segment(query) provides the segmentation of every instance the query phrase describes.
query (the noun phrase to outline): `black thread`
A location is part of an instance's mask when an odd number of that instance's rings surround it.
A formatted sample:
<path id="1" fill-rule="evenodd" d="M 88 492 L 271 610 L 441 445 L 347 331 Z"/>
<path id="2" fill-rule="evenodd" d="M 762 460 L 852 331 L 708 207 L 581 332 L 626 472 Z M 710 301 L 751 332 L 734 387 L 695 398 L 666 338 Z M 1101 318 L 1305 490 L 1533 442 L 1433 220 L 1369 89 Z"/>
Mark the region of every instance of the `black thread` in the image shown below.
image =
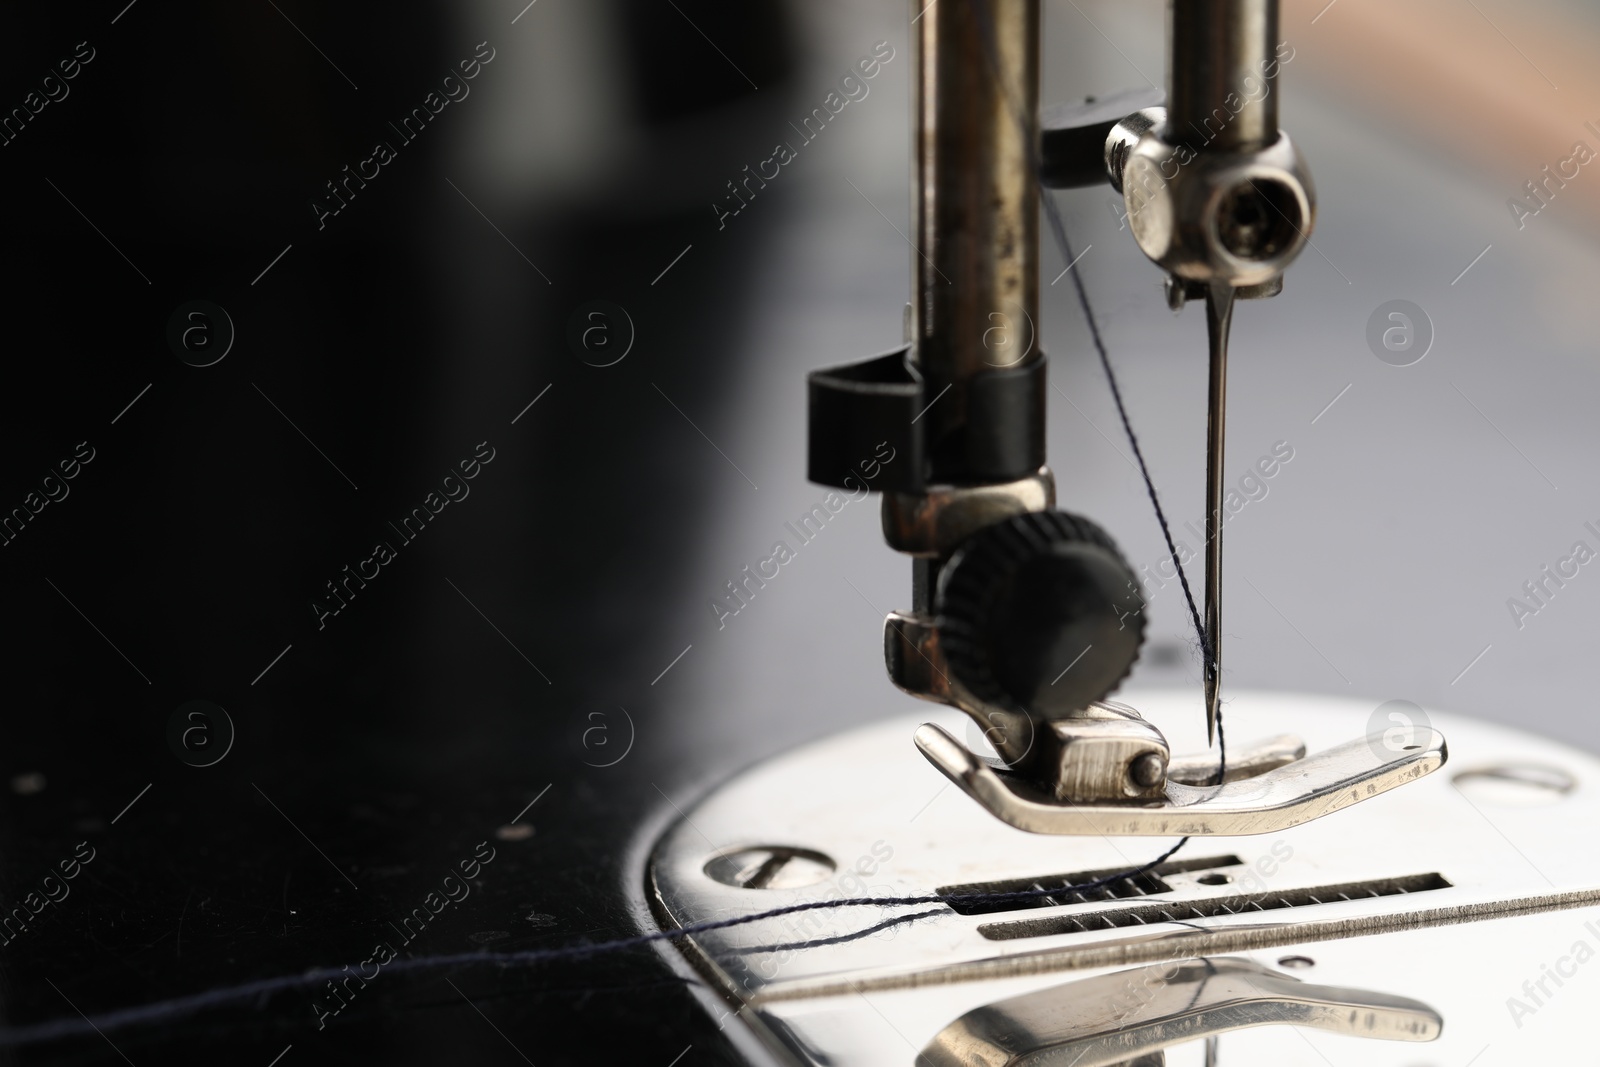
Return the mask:
<path id="1" fill-rule="evenodd" d="M 468 965 L 530 966 L 566 959 L 575 959 L 624 951 L 661 941 L 674 940 L 811 910 L 869 906 L 880 907 L 932 904 L 1017 902 L 1058 894 L 1089 891 L 1152 871 L 1176 853 L 1190 838 L 1184 837 L 1155 859 L 1139 867 L 1078 885 L 1001 893 L 941 894 L 804 902 L 737 917 L 690 924 L 683 927 L 604 942 L 504 953 L 466 953 L 398 958 L 384 965 L 380 973 L 421 971 Z M 292 989 L 312 987 L 351 976 L 348 965 L 338 968 L 322 967 L 92 1016 L 68 1017 L 31 1025 L 0 1029 L 0 1047 L 12 1047 L 174 1020 L 211 1008 L 244 1003 Z M 926 913 L 901 917 L 893 923 L 926 917 Z M 865 933 L 893 924 L 883 922 Z M 797 943 L 795 947 L 818 944 L 814 941 Z"/>
<path id="2" fill-rule="evenodd" d="M 1117 379 L 1081 278 L 1073 272 L 1073 283 L 1121 422 L 1135 456 L 1149 499 L 1152 504 L 1167 547 L 1175 563 L 1182 591 L 1200 642 L 1204 668 L 1210 672 L 1213 668 L 1211 645 L 1182 565 L 1178 564 L 1175 544 L 1137 436 L 1132 426 Z M 1072 262 L 1072 248 L 1054 198 L 1041 188 L 1041 197 L 1061 254 L 1066 262 Z"/>
<path id="3" fill-rule="evenodd" d="M 944 908 L 936 908 L 907 915 L 897 916 L 847 934 L 791 942 L 733 949 L 733 954 L 741 956 L 786 951 L 793 951 L 852 942 L 882 931 L 926 918 L 940 917 L 949 914 Z"/>
<path id="4" fill-rule="evenodd" d="M 1122 425 L 1134 453 L 1145 488 L 1179 578 L 1181 587 L 1200 645 L 1203 668 L 1208 676 L 1215 676 L 1216 666 L 1211 644 L 1183 567 L 1179 560 L 1169 523 L 1159 500 L 1157 491 L 1126 408 L 1118 382 L 1081 278 L 1074 271 L 1072 280 Z M 1063 262 L 1073 263 L 1072 248 L 1054 198 L 1041 187 L 1041 197 Z M 1216 722 L 1219 750 L 1218 784 L 1226 777 L 1226 747 L 1220 705 Z"/>

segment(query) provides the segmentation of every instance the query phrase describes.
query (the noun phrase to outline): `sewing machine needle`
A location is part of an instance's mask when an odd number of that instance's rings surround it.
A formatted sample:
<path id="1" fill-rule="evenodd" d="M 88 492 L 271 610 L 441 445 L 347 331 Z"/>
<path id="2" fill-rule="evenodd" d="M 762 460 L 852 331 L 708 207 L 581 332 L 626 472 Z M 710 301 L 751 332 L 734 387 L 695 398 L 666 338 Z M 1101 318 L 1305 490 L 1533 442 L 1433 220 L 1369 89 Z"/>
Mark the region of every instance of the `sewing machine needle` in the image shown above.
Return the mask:
<path id="1" fill-rule="evenodd" d="M 1206 305 L 1210 356 L 1207 431 L 1207 492 L 1205 597 L 1205 636 L 1210 655 L 1210 663 L 1204 679 L 1208 744 L 1214 743 L 1220 696 L 1221 654 L 1222 532 L 1224 490 L 1226 369 L 1227 349 L 1235 293 L 1233 287 L 1223 282 L 1213 282 L 1208 288 Z"/>

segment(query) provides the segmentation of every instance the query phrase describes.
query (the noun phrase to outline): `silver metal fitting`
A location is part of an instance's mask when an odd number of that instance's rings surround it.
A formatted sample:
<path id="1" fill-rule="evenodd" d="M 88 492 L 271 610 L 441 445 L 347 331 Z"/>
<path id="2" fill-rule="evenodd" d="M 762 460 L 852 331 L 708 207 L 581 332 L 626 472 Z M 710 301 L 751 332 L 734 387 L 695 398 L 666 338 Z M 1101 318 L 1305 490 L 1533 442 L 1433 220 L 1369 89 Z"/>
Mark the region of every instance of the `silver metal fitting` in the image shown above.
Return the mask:
<path id="1" fill-rule="evenodd" d="M 1104 155 L 1107 176 L 1112 187 L 1119 193 L 1123 193 L 1123 173 L 1129 158 L 1129 154 L 1147 132 L 1165 121 L 1166 107 L 1156 106 L 1139 110 L 1125 117 L 1113 127 L 1105 142 Z"/>
<path id="2" fill-rule="evenodd" d="M 970 717 L 1009 771 L 1023 774 L 1057 801 L 1068 803 L 1161 802 L 1164 798 L 1171 752 L 1163 734 L 1131 707 L 1110 701 L 1096 702 L 1074 716 L 1039 723 L 1026 713 L 985 701 L 968 690 L 950 671 L 940 646 L 938 630 L 932 618 L 921 613 L 894 612 L 886 620 L 884 633 L 886 662 L 892 682 L 913 696 L 958 708 Z"/>
<path id="3" fill-rule="evenodd" d="M 1180 280 L 1204 283 L 1220 281 L 1237 288 L 1274 282 L 1304 248 L 1314 224 L 1315 194 L 1307 167 L 1288 135 L 1280 133 L 1276 141 L 1260 150 L 1197 152 L 1186 144 L 1168 141 L 1165 122 L 1147 128 L 1130 150 L 1126 148 L 1121 180 L 1130 230 L 1146 255 Z M 1108 145 L 1118 141 L 1115 129 Z"/>
<path id="4" fill-rule="evenodd" d="M 1169 775 L 1162 803 L 1096 802 L 1063 803 L 1031 781 L 1002 772 L 976 756 L 940 726 L 929 723 L 918 729 L 914 739 L 921 753 L 952 782 L 1002 822 L 1031 833 L 1104 836 L 1247 835 L 1274 832 L 1314 820 L 1434 772 L 1446 762 L 1448 753 L 1443 735 L 1431 729 L 1420 730 L 1414 744 L 1396 753 L 1383 748 L 1381 734 L 1353 740 L 1274 769 L 1222 785 L 1201 787 L 1180 784 Z"/>
<path id="5" fill-rule="evenodd" d="M 923 613 L 895 611 L 886 618 L 884 629 L 885 660 L 890 679 L 897 687 L 918 698 L 958 708 L 967 714 L 982 730 L 984 738 L 1008 767 L 1023 766 L 1034 753 L 1038 733 L 1030 716 L 984 701 L 970 692 L 949 670 L 939 640 L 939 633 L 932 617 Z"/>
<path id="6" fill-rule="evenodd" d="M 1052 472 L 1044 466 L 1031 476 L 1008 483 L 972 486 L 931 485 L 922 493 L 884 493 L 882 505 L 882 529 L 887 544 L 894 550 L 919 558 L 943 558 L 978 530 L 1019 514 L 1049 510 L 1055 507 L 1055 485 Z"/>
<path id="7" fill-rule="evenodd" d="M 1162 733 L 1127 706 L 1104 701 L 1087 709 L 1083 717 L 1049 721 L 1051 774 L 1055 799 L 1067 803 L 1111 803 L 1133 801 L 1163 802 L 1170 750 Z"/>

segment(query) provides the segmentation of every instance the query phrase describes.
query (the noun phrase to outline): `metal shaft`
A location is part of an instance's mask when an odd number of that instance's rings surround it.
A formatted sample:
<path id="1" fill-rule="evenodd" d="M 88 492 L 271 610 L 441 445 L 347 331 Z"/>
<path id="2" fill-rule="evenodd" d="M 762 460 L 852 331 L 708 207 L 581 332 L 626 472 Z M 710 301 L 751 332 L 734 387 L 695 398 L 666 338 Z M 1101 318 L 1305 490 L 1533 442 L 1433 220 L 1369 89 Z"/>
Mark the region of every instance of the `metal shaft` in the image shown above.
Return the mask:
<path id="1" fill-rule="evenodd" d="M 1266 148 L 1278 140 L 1277 78 L 1278 0 L 1169 0 L 1167 136 L 1174 141 L 1186 141 L 1199 152 L 1248 153 Z M 1222 647 L 1222 562 L 1223 550 L 1226 372 L 1227 350 L 1235 290 L 1219 277 L 1207 287 L 1207 314 L 1210 355 L 1207 428 L 1205 625 L 1206 663 L 1204 682 L 1208 740 L 1214 742 L 1220 702 Z M 1253 200 L 1228 213 L 1230 221 L 1254 204 Z M 1261 226 L 1245 227 L 1248 236 Z"/>
<path id="2" fill-rule="evenodd" d="M 1278 41 L 1278 0 L 1169 0 L 1168 134 L 1173 142 L 1186 141 L 1198 150 L 1210 148 L 1248 152 L 1271 144 L 1278 137 L 1277 49 Z"/>
<path id="3" fill-rule="evenodd" d="M 911 0 L 917 35 L 917 119 L 914 127 L 916 242 L 913 326 L 914 356 L 933 399 L 926 413 L 931 475 L 935 481 L 962 481 L 967 474 L 965 442 L 970 384 L 975 374 L 1040 358 L 1034 337 L 1038 316 L 1038 188 L 1030 173 L 1038 142 L 1039 0 Z"/>
<path id="4" fill-rule="evenodd" d="M 1220 698 L 1223 530 L 1225 482 L 1225 417 L 1227 349 L 1235 290 L 1223 281 L 1209 286 L 1207 297 L 1207 318 L 1210 355 L 1208 401 L 1206 487 L 1207 511 L 1205 526 L 1207 536 L 1204 604 L 1206 643 L 1210 656 L 1204 679 L 1208 740 L 1213 742 Z"/>

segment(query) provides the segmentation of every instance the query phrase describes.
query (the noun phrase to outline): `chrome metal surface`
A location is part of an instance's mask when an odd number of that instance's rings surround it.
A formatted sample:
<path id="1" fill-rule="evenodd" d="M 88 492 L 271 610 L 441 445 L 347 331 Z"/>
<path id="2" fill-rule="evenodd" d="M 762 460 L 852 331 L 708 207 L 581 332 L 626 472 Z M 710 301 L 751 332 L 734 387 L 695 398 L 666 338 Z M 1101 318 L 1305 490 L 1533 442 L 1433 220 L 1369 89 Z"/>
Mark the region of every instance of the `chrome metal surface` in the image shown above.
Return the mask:
<path id="1" fill-rule="evenodd" d="M 1251 777 L 1301 759 L 1306 755 L 1305 742 L 1293 735 L 1281 734 L 1248 745 L 1230 746 L 1227 757 L 1225 781 L 1230 782 Z M 1214 751 L 1200 754 L 1172 757 L 1166 774 L 1170 780 L 1187 785 L 1200 786 L 1215 784 L 1219 763 L 1218 756 Z"/>
<path id="2" fill-rule="evenodd" d="M 1123 191 L 1130 227 L 1143 252 L 1168 271 L 1168 305 L 1177 311 L 1203 285 L 1207 308 L 1209 368 L 1207 435 L 1204 642 L 1210 657 L 1203 674 L 1208 742 L 1214 739 L 1222 678 L 1222 574 L 1227 350 L 1235 292 L 1243 288 L 1253 298 L 1281 292 L 1281 273 L 1309 241 L 1316 209 L 1308 172 L 1289 138 L 1278 130 L 1278 0 L 1174 0 L 1168 4 L 1168 85 L 1166 110 L 1146 109 L 1114 127 L 1106 142 L 1106 159 L 1113 186 Z"/>
<path id="3" fill-rule="evenodd" d="M 945 1027 L 921 1053 L 920 1061 L 935 1067 L 970 1067 L 974 1064 L 1014 1067 L 1074 1064 L 1078 1067 L 1112 1067 L 1177 1044 L 1249 1027 L 1277 1025 L 1305 1026 L 1360 1038 L 1414 1042 L 1435 1041 L 1444 1022 L 1433 1008 L 1415 999 L 1364 990 L 1311 984 L 1247 958 L 1220 957 L 1116 972 L 1004 999 L 969 1012 Z"/>
<path id="4" fill-rule="evenodd" d="M 899 688 L 913 696 L 960 709 L 968 715 L 981 732 L 983 739 L 1008 766 L 1023 766 L 1034 753 L 1041 733 L 1031 716 L 988 702 L 971 693 L 948 669 L 933 618 L 923 613 L 896 611 L 889 614 L 884 623 L 885 660 L 890 679 Z"/>
<path id="5" fill-rule="evenodd" d="M 1252 288 L 1272 283 L 1305 246 L 1314 223 L 1315 199 L 1308 171 L 1291 141 L 1278 129 L 1278 0 L 1178 0 L 1169 4 L 1167 107 L 1160 115 L 1152 109 L 1124 120 L 1107 138 L 1106 153 L 1113 186 L 1124 193 L 1130 226 L 1143 252 L 1179 279 Z M 1179 307 L 1192 294 L 1180 285 L 1169 289 L 1169 305 Z"/>
<path id="6" fill-rule="evenodd" d="M 1119 803 L 1160 800 L 1171 752 L 1160 730 L 1136 715 L 1088 715 L 1048 721 L 1048 765 L 1032 777 L 1053 783 L 1053 800 L 1070 803 Z"/>
<path id="7" fill-rule="evenodd" d="M 984 0 L 984 4 L 910 2 L 917 40 L 915 155 L 915 269 L 914 357 L 928 384 L 928 396 L 940 398 L 926 410 L 934 480 L 950 480 L 962 472 L 940 468 L 957 462 L 938 443 L 961 433 L 968 417 L 968 387 L 975 374 L 1040 358 L 1035 332 L 1038 319 L 1038 186 L 1031 169 L 1038 132 L 1038 0 Z"/>
<path id="8" fill-rule="evenodd" d="M 1166 109 L 1163 105 L 1141 109 L 1127 116 L 1113 127 L 1105 142 L 1104 157 L 1107 176 L 1112 188 L 1119 193 L 1123 192 L 1123 174 L 1130 152 L 1147 132 L 1165 121 Z"/>
<path id="9" fill-rule="evenodd" d="M 1279 831 L 1310 821 L 1413 781 L 1440 768 L 1448 757 L 1443 734 L 1422 728 L 1406 751 L 1392 752 L 1384 748 L 1382 733 L 1347 742 L 1254 777 L 1207 788 L 1168 782 L 1163 803 L 1128 807 L 1057 802 L 1020 777 L 1003 774 L 975 755 L 939 725 L 923 724 L 915 733 L 916 746 L 930 762 L 996 818 L 1032 833 L 1159 836 L 1178 835 L 1252 835 Z"/>
<path id="10" fill-rule="evenodd" d="M 1168 108 L 1174 140 L 1187 140 L 1222 151 L 1249 151 L 1265 147 L 1277 138 L 1278 128 L 1277 64 L 1274 53 L 1278 45 L 1278 0 L 1171 0 L 1168 5 Z"/>
<path id="11" fill-rule="evenodd" d="M 962 709 L 976 725 L 982 742 L 992 748 L 1004 765 L 1047 787 L 1047 795 L 1058 801 L 1122 803 L 1138 800 L 1161 800 L 1171 751 L 1162 733 L 1133 709 L 1113 701 L 1096 702 L 1072 717 L 1047 721 L 985 700 L 971 692 L 947 667 L 934 618 L 918 612 L 893 612 L 885 620 L 884 639 L 886 663 L 891 680 L 910 695 Z"/>
<path id="12" fill-rule="evenodd" d="M 1035 475 L 1017 481 L 988 485 L 962 486 L 930 486 L 923 494 L 884 493 L 881 514 L 884 538 L 891 549 L 920 558 L 946 557 L 966 538 L 986 526 L 1018 514 L 1049 510 L 1055 507 L 1055 479 L 1049 468 L 1041 468 Z"/>
<path id="13" fill-rule="evenodd" d="M 1200 151 L 1185 143 L 1169 143 L 1171 120 L 1145 133 L 1129 154 L 1123 174 L 1123 193 L 1131 232 L 1146 255 L 1168 272 L 1186 280 L 1205 282 L 1223 280 L 1236 287 L 1266 284 L 1282 273 L 1306 246 L 1315 220 L 1315 193 L 1304 161 L 1286 133 L 1264 149 L 1245 153 Z M 1247 244 L 1237 220 L 1224 212 L 1232 206 L 1236 216 L 1253 220 Z"/>
<path id="14" fill-rule="evenodd" d="M 1450 883 L 1436 871 L 1401 876 L 1303 887 L 1291 890 L 1269 890 L 1248 892 L 1177 903 L 1165 900 L 1151 900 L 1139 905 L 987 923 L 978 928 L 983 937 L 1000 941 L 1117 929 L 1134 929 L 1158 922 L 1185 923 L 1208 918 L 1245 914 L 1255 917 L 1338 901 L 1365 901 L 1410 894 L 1431 893 L 1450 888 Z M 1198 879 L 1203 885 L 1227 884 L 1228 875 L 1215 872 Z"/>
<path id="15" fill-rule="evenodd" d="M 1234 1067 L 1293 1064 L 1374 1067 L 1465 1064 L 1491 1046 L 1478 1064 L 1570 1061 L 1592 1054 L 1592 976 L 1582 960 L 1600 957 L 1600 857 L 1571 845 L 1600 821 L 1600 760 L 1552 742 L 1427 709 L 1431 723 L 1451 735 L 1451 767 L 1390 793 L 1271 836 L 1195 839 L 1161 870 L 1159 884 L 1133 896 L 960 913 L 942 905 L 824 908 L 696 934 L 681 944 L 707 980 L 740 1007 L 723 1025 L 747 1026 L 789 1063 L 853 1067 L 911 1064 L 939 1033 L 970 1012 L 1076 980 L 1227 954 L 1313 983 L 1419 1000 L 1445 1021 L 1422 1057 L 1419 1046 L 1274 1025 L 1222 1034 L 1218 1062 Z M 814 743 L 757 766 L 710 793 L 669 829 L 654 850 L 648 885 L 659 920 L 668 926 L 728 918 L 809 901 L 928 896 L 975 883 L 1081 884 L 1082 874 L 1144 865 L 1170 842 L 1098 835 L 1050 837 L 1008 828 L 946 786 L 905 741 L 918 716 L 906 715 Z M 1314 750 L 1361 731 L 1379 702 L 1234 691 L 1228 705 L 1230 733 L 1264 735 L 1292 721 Z M 832 877 L 805 888 L 742 888 L 709 878 L 704 867 L 713 856 L 780 847 L 828 856 L 838 865 Z M 994 940 L 981 930 L 999 924 L 1150 908 L 1159 903 L 1181 920 Z M 1204 741 L 1203 709 L 1194 692 L 1134 691 L 1126 698 L 1163 725 L 1176 750 L 1196 751 Z M 1318 888 L 1355 883 L 1395 883 L 1436 871 L 1448 887 L 1347 900 L 1318 895 Z M 1544 803 L 1456 789 L 1462 783 L 1558 783 L 1538 791 Z M 1198 1038 L 1166 1048 L 1170 1067 L 1200 1067 L 1204 1042 Z M 1293 905 L 1229 915 L 1217 902 L 1284 897 Z M 947 728 L 966 721 L 952 709 L 936 714 Z"/>
<path id="16" fill-rule="evenodd" d="M 1221 630 L 1224 497 L 1227 490 L 1225 466 L 1226 392 L 1227 354 L 1235 290 L 1227 283 L 1212 281 L 1207 294 L 1207 313 L 1209 357 L 1206 469 L 1206 561 L 1204 603 L 1206 648 L 1210 656 L 1204 675 L 1208 745 L 1214 741 L 1220 697 L 1222 662 L 1222 634 Z"/>

